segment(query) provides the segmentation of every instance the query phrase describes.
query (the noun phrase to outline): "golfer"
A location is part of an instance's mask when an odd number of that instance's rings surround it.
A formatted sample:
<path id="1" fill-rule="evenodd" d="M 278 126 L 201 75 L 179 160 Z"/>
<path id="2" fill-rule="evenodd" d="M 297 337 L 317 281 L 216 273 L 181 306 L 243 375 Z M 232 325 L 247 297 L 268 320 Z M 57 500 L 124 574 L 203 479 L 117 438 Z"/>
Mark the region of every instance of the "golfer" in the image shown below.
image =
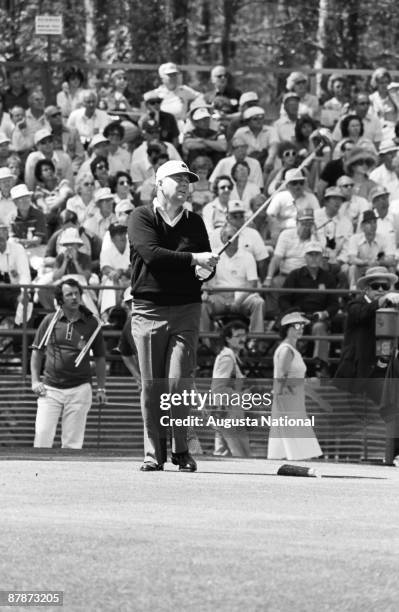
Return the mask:
<path id="1" fill-rule="evenodd" d="M 135 209 L 129 219 L 128 232 L 131 248 L 133 309 L 132 314 L 132 334 L 136 345 L 142 381 L 141 405 L 144 424 L 144 462 L 140 469 L 144 471 L 161 471 L 167 459 L 167 429 L 161 426 L 161 418 L 165 413 L 160 408 L 160 393 L 181 393 L 192 374 L 195 364 L 201 306 L 201 282 L 198 277 L 200 271 L 213 272 L 219 257 L 211 253 L 208 236 L 201 217 L 184 206 L 189 194 L 189 184 L 198 180 L 198 176 L 191 172 L 182 161 L 168 161 L 159 167 L 156 173 L 156 196 L 152 204 Z M 172 431 L 172 463 L 179 466 L 179 471 L 194 472 L 198 467 L 188 451 L 186 426 L 173 426 Z M 183 418 L 189 415 L 190 406 L 182 404 L 171 409 L 171 418 Z"/>

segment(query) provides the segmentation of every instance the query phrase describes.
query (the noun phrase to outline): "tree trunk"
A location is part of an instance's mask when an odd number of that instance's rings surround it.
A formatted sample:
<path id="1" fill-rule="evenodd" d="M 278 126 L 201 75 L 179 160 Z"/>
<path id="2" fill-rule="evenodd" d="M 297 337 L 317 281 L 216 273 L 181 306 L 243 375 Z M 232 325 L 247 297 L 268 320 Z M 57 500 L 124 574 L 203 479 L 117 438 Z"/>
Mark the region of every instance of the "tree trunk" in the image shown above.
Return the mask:
<path id="1" fill-rule="evenodd" d="M 84 57 L 85 61 L 89 63 L 97 59 L 96 50 L 97 52 L 97 42 L 95 22 L 95 4 L 94 0 L 84 0 L 84 4 L 86 20 L 85 25 L 85 34 Z"/>
<path id="2" fill-rule="evenodd" d="M 329 4 L 329 0 L 319 0 L 319 5 L 318 26 L 316 36 L 317 50 L 314 65 L 315 70 L 321 70 L 324 66 L 325 56 L 325 52 L 327 41 L 326 25 L 330 7 Z M 316 94 L 320 97 L 322 90 L 322 75 L 320 72 L 316 74 Z"/>

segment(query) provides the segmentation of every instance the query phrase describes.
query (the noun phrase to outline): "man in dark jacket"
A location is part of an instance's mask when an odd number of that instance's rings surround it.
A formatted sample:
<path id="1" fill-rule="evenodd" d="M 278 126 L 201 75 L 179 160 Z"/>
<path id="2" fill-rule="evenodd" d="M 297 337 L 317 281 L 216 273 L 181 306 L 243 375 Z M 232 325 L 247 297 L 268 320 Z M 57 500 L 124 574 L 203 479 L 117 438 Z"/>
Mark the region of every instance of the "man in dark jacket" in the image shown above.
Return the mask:
<path id="1" fill-rule="evenodd" d="M 377 266 L 368 269 L 363 277 L 359 278 L 357 288 L 363 290 L 363 294 L 357 296 L 348 304 L 346 325 L 342 355 L 335 376 L 337 386 L 352 393 L 363 393 L 379 406 L 383 398 L 384 385 L 392 374 L 388 374 L 389 360 L 378 358 L 376 354 L 376 311 L 380 308 L 399 304 L 399 293 L 392 293 L 392 288 L 399 278 L 382 266 Z M 399 453 L 399 440 L 392 439 L 392 431 L 388 435 L 388 440 L 392 440 L 392 444 L 387 444 L 387 451 L 394 456 Z M 382 413 L 385 419 L 392 424 L 392 407 L 387 394 L 385 398 L 386 414 Z M 393 365 L 397 371 L 397 359 L 393 359 Z M 396 451 L 392 447 L 396 445 Z"/>
<path id="2" fill-rule="evenodd" d="M 304 312 L 312 321 L 311 334 L 316 335 L 327 335 L 330 322 L 337 312 L 338 308 L 338 300 L 337 295 L 324 293 L 324 289 L 337 289 L 336 279 L 332 274 L 321 267 L 323 247 L 319 241 L 310 241 L 305 248 L 305 266 L 297 268 L 288 274 L 283 285 L 284 289 L 317 289 L 321 291 L 308 293 L 281 293 L 279 300 L 280 312 L 283 314 L 289 310 L 295 309 Z M 326 375 L 329 350 L 329 344 L 327 340 L 316 340 L 314 346 L 313 357 L 315 361 L 316 370 L 322 375 Z"/>
<path id="3" fill-rule="evenodd" d="M 142 381 L 142 410 L 144 425 L 144 437 L 145 457 L 141 471 L 161 471 L 166 460 L 167 418 L 160 408 L 160 398 L 182 393 L 184 379 L 189 379 L 194 370 L 201 308 L 201 282 L 196 273 L 201 267 L 212 273 L 219 257 L 212 254 L 205 226 L 200 216 L 187 210 L 184 206 L 189 194 L 189 183 L 197 181 L 198 177 L 181 161 L 169 161 L 158 168 L 155 178 L 157 193 L 152 205 L 139 207 L 130 215 L 128 233 L 131 246 L 133 311 L 132 318 L 132 333 L 137 349 Z M 177 416 L 183 419 L 189 415 L 189 406 L 183 401 L 180 406 L 171 407 L 170 424 L 172 428 L 172 463 L 179 466 L 179 471 L 196 471 L 196 464 L 188 451 L 186 427 L 173 421 Z"/>

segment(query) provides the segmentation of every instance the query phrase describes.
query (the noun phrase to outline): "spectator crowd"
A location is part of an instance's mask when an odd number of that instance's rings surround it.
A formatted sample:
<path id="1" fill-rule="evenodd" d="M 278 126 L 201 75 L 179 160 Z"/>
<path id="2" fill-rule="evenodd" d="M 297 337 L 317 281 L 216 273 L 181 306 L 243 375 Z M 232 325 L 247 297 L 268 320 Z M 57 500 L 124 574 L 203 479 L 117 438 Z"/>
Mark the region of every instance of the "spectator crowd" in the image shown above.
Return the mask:
<path id="1" fill-rule="evenodd" d="M 126 225 L 133 208 L 153 202 L 156 169 L 167 160 L 184 160 L 199 177 L 185 205 L 203 217 L 213 251 L 218 251 L 269 197 L 270 203 L 222 254 L 214 278 L 204 284 L 201 329 L 211 332 L 217 317 L 228 313 L 248 318 L 250 331 L 262 333 L 278 316 L 291 309 L 303 311 L 311 320 L 310 332 L 323 335 L 334 329 L 341 304 L 337 296 L 322 292 L 328 288 L 355 288 L 357 281 L 371 265 L 383 265 L 392 273 L 399 269 L 399 86 L 384 67 L 375 69 L 369 91 L 350 92 L 346 77 L 335 74 L 328 81 L 329 98 L 322 102 L 310 93 L 307 75 L 293 71 L 287 79 L 279 115 L 271 122 L 256 91 L 241 91 L 224 66 L 213 67 L 207 91 L 198 91 L 185 84 L 177 64 L 168 61 L 159 67 L 159 87 L 139 95 L 129 89 L 125 71 L 117 70 L 95 90 L 87 88 L 83 72 L 75 66 L 67 70 L 55 104 L 48 104 L 40 86 L 26 90 L 22 69 L 12 69 L 0 94 L 0 281 L 10 285 L 10 291 L 0 293 L 0 308 L 15 308 L 15 325 L 20 325 L 22 294 L 17 285 L 32 282 L 37 286 L 29 299 L 45 308 L 53 308 L 53 284 L 70 275 L 84 286 L 83 302 L 107 324 L 114 308 L 123 305 L 123 293 L 130 282 L 130 259 Z M 328 359 L 328 342 L 314 342 L 313 357 L 324 368 Z M 256 293 L 258 288 L 321 289 L 315 293 Z M 324 147 L 318 147 L 315 135 L 321 126 L 332 133 Z M 215 294 L 208 290 L 227 287 Z M 102 285 L 99 294 L 91 287 Z"/>

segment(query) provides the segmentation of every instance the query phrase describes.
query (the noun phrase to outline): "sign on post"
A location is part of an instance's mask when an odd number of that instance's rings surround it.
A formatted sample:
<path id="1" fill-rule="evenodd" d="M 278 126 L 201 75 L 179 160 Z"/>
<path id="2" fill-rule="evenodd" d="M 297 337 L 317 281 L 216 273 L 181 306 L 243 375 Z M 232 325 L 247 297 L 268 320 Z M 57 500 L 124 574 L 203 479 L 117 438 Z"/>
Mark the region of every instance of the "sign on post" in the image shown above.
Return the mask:
<path id="1" fill-rule="evenodd" d="M 49 36 L 54 35 L 62 35 L 63 29 L 63 20 L 62 16 L 39 15 L 35 17 L 35 35 L 45 35 Z"/>

